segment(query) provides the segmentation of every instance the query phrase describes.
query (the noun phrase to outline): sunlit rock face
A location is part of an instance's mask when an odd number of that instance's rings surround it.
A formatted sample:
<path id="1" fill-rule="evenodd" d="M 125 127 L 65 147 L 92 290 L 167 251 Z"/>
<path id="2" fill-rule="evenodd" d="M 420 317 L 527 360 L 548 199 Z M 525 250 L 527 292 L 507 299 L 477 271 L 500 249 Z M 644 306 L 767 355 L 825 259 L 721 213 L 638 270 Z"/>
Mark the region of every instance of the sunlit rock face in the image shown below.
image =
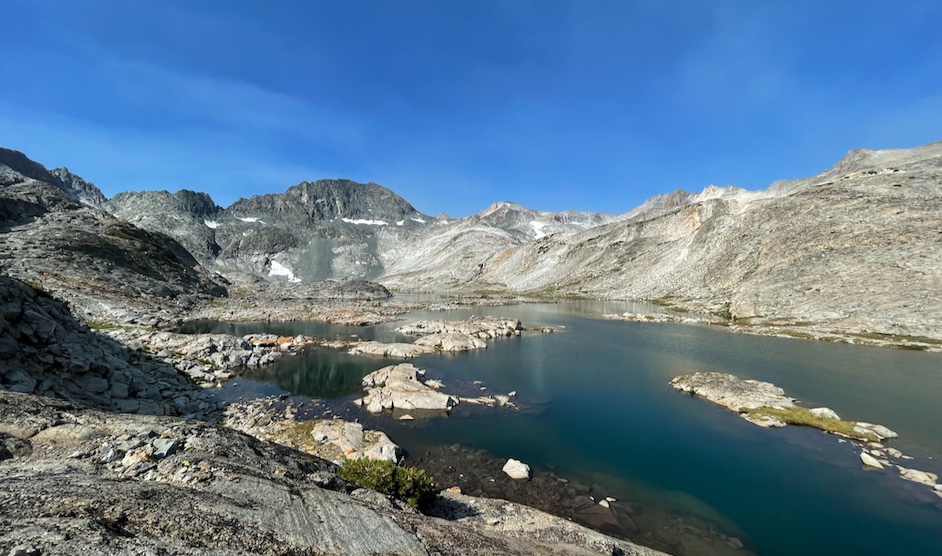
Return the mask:
<path id="1" fill-rule="evenodd" d="M 742 324 L 785 322 L 808 323 L 865 336 L 874 334 L 941 337 L 936 323 L 942 318 L 942 301 L 936 294 L 942 287 L 942 236 L 937 229 L 942 203 L 942 142 L 915 149 L 882 151 L 854 150 L 830 170 L 814 177 L 774 183 L 765 191 L 749 192 L 732 188 L 708 188 L 699 194 L 679 193 L 655 199 L 617 221 L 580 232 L 551 235 L 518 245 L 511 237 L 493 235 L 468 227 L 467 234 L 449 244 L 423 239 L 412 260 L 425 259 L 406 269 L 401 262 L 380 280 L 391 289 L 428 290 L 436 286 L 471 292 L 499 291 L 557 296 L 662 300 L 674 306 L 717 314 Z"/>

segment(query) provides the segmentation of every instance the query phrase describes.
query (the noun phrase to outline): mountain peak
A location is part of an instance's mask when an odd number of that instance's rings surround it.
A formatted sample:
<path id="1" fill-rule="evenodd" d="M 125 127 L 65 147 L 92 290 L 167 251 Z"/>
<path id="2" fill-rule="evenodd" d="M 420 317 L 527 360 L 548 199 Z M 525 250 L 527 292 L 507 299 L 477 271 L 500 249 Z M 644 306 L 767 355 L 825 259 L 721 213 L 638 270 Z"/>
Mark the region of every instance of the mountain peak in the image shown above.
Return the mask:
<path id="1" fill-rule="evenodd" d="M 26 179 L 31 179 L 52 185 L 66 193 L 75 200 L 87 205 L 98 207 L 107 199 L 93 183 L 88 182 L 64 168 L 58 168 L 50 171 L 41 164 L 32 160 L 23 153 L 15 150 L 0 147 L 0 183 L 12 183 Z"/>
<path id="2" fill-rule="evenodd" d="M 507 211 L 524 212 L 528 210 L 520 204 L 508 201 L 501 201 L 492 204 L 481 213 L 484 216 L 503 210 Z"/>
<path id="3" fill-rule="evenodd" d="M 96 185 L 86 181 L 78 175 L 74 174 L 64 167 L 51 170 L 50 173 L 56 180 L 54 184 L 67 193 L 71 195 L 77 200 L 87 205 L 98 207 L 108 200 Z"/>

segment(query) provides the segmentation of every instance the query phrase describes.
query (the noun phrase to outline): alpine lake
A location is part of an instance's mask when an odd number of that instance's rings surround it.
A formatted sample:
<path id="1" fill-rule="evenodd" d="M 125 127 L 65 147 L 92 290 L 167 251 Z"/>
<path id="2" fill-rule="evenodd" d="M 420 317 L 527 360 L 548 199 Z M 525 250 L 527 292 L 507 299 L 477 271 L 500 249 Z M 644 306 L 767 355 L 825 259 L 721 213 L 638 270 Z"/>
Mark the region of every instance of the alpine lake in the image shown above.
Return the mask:
<path id="1" fill-rule="evenodd" d="M 942 354 L 907 350 L 737 334 L 711 326 L 611 321 L 597 318 L 604 313 L 641 312 L 651 308 L 628 302 L 572 302 L 409 313 L 402 322 L 366 327 L 344 327 L 315 322 L 188 323 L 184 332 L 305 334 L 322 338 L 412 342 L 393 330 L 405 322 L 428 318 L 458 320 L 486 314 L 518 318 L 529 329 L 517 337 L 489 341 L 486 351 L 421 356 L 408 361 L 445 384 L 444 392 L 466 396 L 515 392 L 516 409 L 459 404 L 450 414 L 419 415 L 413 420 L 398 420 L 395 414 L 372 415 L 351 402 L 363 395 L 360 382 L 367 373 L 402 360 L 349 355 L 320 347 L 239 376 L 218 392 L 227 401 L 287 393 L 294 399 L 318 399 L 335 414 L 385 432 L 408 452 L 405 464 L 426 468 L 444 488 L 459 483 L 466 494 L 504 497 L 570 516 L 573 495 L 585 507 L 608 498 L 628 516 L 629 528 L 616 524 L 600 530 L 680 555 L 713 554 L 942 555 L 942 499 L 929 487 L 901 479 L 896 469 L 864 469 L 855 443 L 810 428 L 763 429 L 708 401 L 681 394 L 667 384 L 674 376 L 700 371 L 716 371 L 775 383 L 806 407 L 828 406 L 844 419 L 883 424 L 900 435 L 886 444 L 912 457 L 905 466 L 942 475 Z M 541 502 L 535 505 L 521 486 L 495 492 L 501 465 L 508 457 L 522 460 L 531 466 Z"/>

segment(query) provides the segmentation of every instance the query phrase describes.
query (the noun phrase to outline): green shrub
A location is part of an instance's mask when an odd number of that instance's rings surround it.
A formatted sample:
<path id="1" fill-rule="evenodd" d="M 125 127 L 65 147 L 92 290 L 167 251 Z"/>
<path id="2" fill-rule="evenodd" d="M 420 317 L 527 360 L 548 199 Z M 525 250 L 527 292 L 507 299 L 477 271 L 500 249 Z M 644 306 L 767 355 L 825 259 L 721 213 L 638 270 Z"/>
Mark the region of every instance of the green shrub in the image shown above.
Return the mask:
<path id="1" fill-rule="evenodd" d="M 363 458 L 359 459 L 346 460 L 340 470 L 340 475 L 343 480 L 356 487 L 370 489 L 406 502 L 411 506 L 419 510 L 427 509 L 435 501 L 439 489 L 435 484 L 433 479 L 425 474 L 424 470 L 412 468 L 401 468 L 389 461 Z"/>

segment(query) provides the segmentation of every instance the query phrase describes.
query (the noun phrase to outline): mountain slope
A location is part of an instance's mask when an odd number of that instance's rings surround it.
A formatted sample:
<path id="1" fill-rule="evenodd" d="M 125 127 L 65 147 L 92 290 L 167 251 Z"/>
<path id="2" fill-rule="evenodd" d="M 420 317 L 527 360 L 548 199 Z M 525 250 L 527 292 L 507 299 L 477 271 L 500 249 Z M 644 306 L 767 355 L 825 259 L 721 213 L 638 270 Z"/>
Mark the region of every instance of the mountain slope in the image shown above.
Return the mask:
<path id="1" fill-rule="evenodd" d="M 937 294 L 942 288 L 942 142 L 915 149 L 887 151 L 854 150 L 831 169 L 815 177 L 774 184 L 764 192 L 730 192 L 726 195 L 710 194 L 652 206 L 626 220 L 578 233 L 546 237 L 525 245 L 483 253 L 471 260 L 455 259 L 448 268 L 429 268 L 416 275 L 406 273 L 382 278 L 385 285 L 400 289 L 426 289 L 430 283 L 449 284 L 466 291 L 509 291 L 544 295 L 636 299 L 662 299 L 683 307 L 725 314 L 738 319 L 779 319 L 820 323 L 861 332 L 941 337 L 942 303 Z"/>
<path id="2" fill-rule="evenodd" d="M 4 274 L 37 284 L 89 314 L 108 310 L 112 304 L 136 306 L 145 311 L 158 308 L 163 304 L 186 306 L 199 299 L 226 295 L 225 281 L 203 269 L 184 247 L 166 235 L 142 230 L 99 209 L 82 204 L 59 184 L 46 181 L 59 179 L 42 166 L 17 153 L 5 158 L 0 185 L 0 257 Z"/>
<path id="3" fill-rule="evenodd" d="M 616 220 L 620 217 L 598 213 L 585 213 L 574 211 L 560 213 L 533 211 L 511 202 L 498 202 L 479 213 L 455 220 L 440 220 L 424 230 L 423 234 L 398 251 L 383 245 L 384 268 L 388 269 L 384 280 L 394 287 L 403 287 L 411 290 L 432 291 L 469 287 L 487 267 L 511 249 L 550 235 L 583 231 Z"/>

